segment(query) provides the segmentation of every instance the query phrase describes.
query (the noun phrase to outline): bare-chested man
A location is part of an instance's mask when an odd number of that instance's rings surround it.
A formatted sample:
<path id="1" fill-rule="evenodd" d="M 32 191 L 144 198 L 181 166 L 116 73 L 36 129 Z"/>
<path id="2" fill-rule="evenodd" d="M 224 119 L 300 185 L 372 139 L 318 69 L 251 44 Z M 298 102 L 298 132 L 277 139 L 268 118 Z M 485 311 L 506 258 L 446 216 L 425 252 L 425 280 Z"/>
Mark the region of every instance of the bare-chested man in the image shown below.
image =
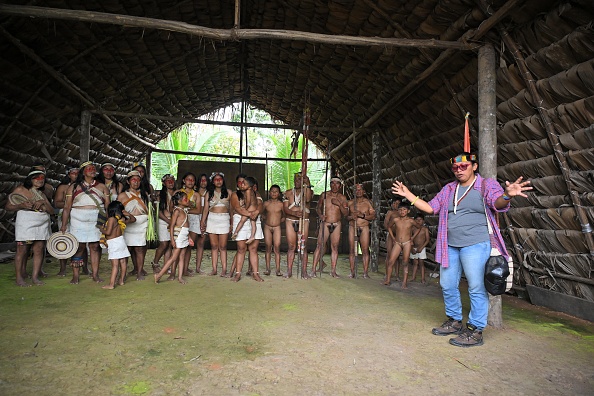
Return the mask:
<path id="1" fill-rule="evenodd" d="M 398 211 L 398 216 L 392 218 L 388 228 L 390 235 L 394 241 L 394 245 L 391 252 L 389 254 L 388 261 L 389 261 L 387 273 L 384 285 L 390 285 L 391 281 L 391 274 L 394 263 L 402 251 L 403 257 L 403 265 L 404 271 L 402 287 L 404 289 L 408 288 L 407 287 L 409 259 L 412 246 L 412 242 L 420 230 L 416 234 L 412 235 L 412 231 L 415 224 L 414 220 L 408 216 L 410 208 L 408 203 L 400 203 Z"/>
<path id="2" fill-rule="evenodd" d="M 370 200 L 364 196 L 365 192 L 361 184 L 355 184 L 355 199 L 348 201 L 349 213 L 348 217 L 349 223 L 349 242 L 350 248 L 349 257 L 351 274 L 348 276 L 351 278 L 356 278 L 355 263 L 355 257 L 357 253 L 357 242 L 359 243 L 362 251 L 363 260 L 364 278 L 370 278 L 368 273 L 370 258 L 369 246 L 370 244 L 370 237 L 369 222 L 376 218 L 376 213 Z"/>
<path id="3" fill-rule="evenodd" d="M 401 199 L 399 198 L 393 198 L 388 201 L 390 209 L 386 212 L 383 225 L 386 231 L 386 249 L 385 272 L 387 277 L 388 265 L 388 259 L 391 251 L 393 247 L 393 240 L 388 231 L 389 226 L 392 219 L 397 216 L 398 209 Z M 399 280 L 399 261 L 397 260 L 395 264 L 396 269 L 395 273 L 396 275 L 396 279 Z"/>
<path id="4" fill-rule="evenodd" d="M 281 197 L 281 191 L 279 185 L 272 185 L 269 190 L 269 199 L 265 202 L 264 202 L 262 215 L 264 220 L 264 239 L 266 247 L 265 257 L 266 267 L 265 275 L 270 275 L 271 271 L 271 259 L 272 251 L 274 251 L 275 256 L 276 276 L 281 276 L 283 275 L 280 268 L 280 255 L 281 233 L 281 224 L 284 219 L 283 204 Z"/>
<path id="5" fill-rule="evenodd" d="M 338 258 L 338 246 L 340 241 L 341 227 L 341 219 L 349 213 L 347 198 L 340 192 L 342 185 L 341 179 L 337 177 L 332 177 L 330 183 L 331 190 L 321 194 L 318 201 L 317 211 L 320 222 L 318 237 L 317 247 L 314 253 L 312 276 L 316 277 L 316 269 L 322 255 L 325 250 L 328 239 L 330 237 L 331 251 L 331 271 L 332 277 L 339 277 L 336 271 L 336 267 Z M 319 268 L 321 273 L 323 268 Z"/>
<path id="6" fill-rule="evenodd" d="M 301 227 L 302 236 L 304 243 L 302 247 L 301 256 L 302 270 L 301 277 L 305 279 L 310 278 L 307 272 L 307 262 L 308 258 L 307 249 L 307 242 L 309 227 L 309 204 L 313 196 L 313 191 L 311 190 L 310 181 L 307 176 L 302 177 L 300 172 L 295 174 L 294 179 L 294 188 L 285 192 L 285 199 L 283 203 L 283 208 L 285 215 L 286 236 L 288 245 L 287 259 L 288 269 L 287 278 L 291 278 L 294 259 L 296 250 L 301 241 L 298 241 L 298 233 Z M 302 216 L 304 220 L 300 227 Z"/>

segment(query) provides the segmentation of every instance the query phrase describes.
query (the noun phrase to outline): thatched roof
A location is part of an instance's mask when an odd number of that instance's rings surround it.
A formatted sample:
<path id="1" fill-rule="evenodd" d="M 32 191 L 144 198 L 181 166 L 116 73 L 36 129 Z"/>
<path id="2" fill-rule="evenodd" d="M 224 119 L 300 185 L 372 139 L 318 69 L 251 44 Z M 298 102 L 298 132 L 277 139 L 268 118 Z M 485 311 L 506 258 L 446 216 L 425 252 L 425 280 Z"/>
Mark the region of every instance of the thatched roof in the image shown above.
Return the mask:
<path id="1" fill-rule="evenodd" d="M 68 166 L 79 163 L 79 128 L 82 110 L 94 111 L 91 122 L 91 159 L 115 162 L 121 174 L 183 121 L 171 119 L 146 119 L 142 115 L 195 118 L 243 100 L 289 125 L 299 125 L 307 101 L 311 106 L 312 142 L 324 150 L 331 149 L 336 168 L 351 182 L 354 171 L 371 192 L 372 131 L 380 131 L 382 143 L 383 188 L 387 191 L 395 176 L 428 199 L 452 178 L 446 160 L 460 150 L 464 112 L 471 112 L 473 148 L 477 146 L 477 46 L 491 42 L 497 52 L 498 178 L 502 181 L 524 175 L 532 180 L 536 191 L 527 199 L 517 199 L 505 220 L 509 245 L 535 270 L 523 269 L 518 282 L 552 286 L 559 291 L 594 300 L 592 247 L 588 245 L 588 230 L 575 208 L 581 206 L 590 225 L 594 222 L 594 6 L 591 0 L 561 1 L 535 0 L 411 0 L 403 1 L 333 0 L 240 1 L 240 30 L 232 31 L 235 21 L 235 1 L 22 1 L 9 1 L 10 5 L 109 13 L 105 18 L 98 14 L 56 15 L 45 9 L 0 7 L 0 203 L 32 164 L 43 161 L 49 168 L 49 181 L 57 182 Z M 341 146 L 354 126 L 357 130 L 355 167 L 352 160 L 352 143 Z M 412 46 L 397 46 L 391 39 L 423 40 Z M 527 83 L 531 78 L 542 100 L 536 104 Z M 382 38 L 374 43 L 357 44 L 352 38 Z M 517 54 L 524 58 L 528 73 L 522 73 Z M 136 113 L 138 117 L 116 115 L 100 111 Z M 549 273 L 570 275 L 564 278 L 543 276 Z M 0 212 L 4 228 L 9 214 Z M 569 280 L 571 275 L 585 280 L 581 283 Z M 153 22 L 126 17 L 154 18 Z M 509 40 L 520 49 L 515 55 Z M 2 232 L 2 239 L 10 239 L 10 233 Z"/>

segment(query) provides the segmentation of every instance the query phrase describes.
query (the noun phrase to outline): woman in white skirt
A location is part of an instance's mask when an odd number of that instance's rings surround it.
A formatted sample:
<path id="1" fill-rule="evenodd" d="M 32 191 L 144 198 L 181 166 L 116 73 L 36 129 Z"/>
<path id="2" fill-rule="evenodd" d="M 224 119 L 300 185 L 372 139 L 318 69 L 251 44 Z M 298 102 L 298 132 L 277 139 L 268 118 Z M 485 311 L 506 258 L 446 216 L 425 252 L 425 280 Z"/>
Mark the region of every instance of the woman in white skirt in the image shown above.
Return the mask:
<path id="1" fill-rule="evenodd" d="M 146 273 L 144 270 L 144 263 L 146 252 L 146 232 L 148 225 L 148 216 L 149 192 L 141 182 L 141 176 L 139 172 L 135 170 L 128 173 L 126 182 L 122 193 L 118 195 L 118 199 L 124 206 L 126 211 L 131 214 L 136 218 L 136 222 L 127 227 L 124 233 L 124 238 L 130 251 L 133 263 L 134 269 L 130 274 L 136 274 L 136 280 L 144 280 Z"/>
<path id="2" fill-rule="evenodd" d="M 45 183 L 45 172 L 33 169 L 28 175 L 21 186 L 17 187 L 10 195 L 5 208 L 8 211 L 17 212 L 15 227 L 15 239 L 17 247 L 15 259 L 16 284 L 22 287 L 31 286 L 25 282 L 27 260 L 31 247 L 33 250 L 33 263 L 32 282 L 36 285 L 43 285 L 39 278 L 44 256 L 46 242 L 50 235 L 50 214 L 53 213 L 53 208 L 42 190 Z"/>
<path id="3" fill-rule="evenodd" d="M 73 269 L 73 277 L 70 284 L 79 284 L 79 275 L 80 269 L 84 264 L 83 252 L 88 245 L 90 251 L 93 281 L 98 282 L 102 281 L 99 277 L 99 265 L 101 254 L 99 243 L 101 231 L 98 225 L 98 218 L 100 213 L 105 214 L 105 209 L 109 203 L 109 192 L 105 185 L 95 180 L 97 172 L 96 167 L 90 160 L 81 164 L 79 173 L 75 182 L 67 188 L 65 203 L 62 219 L 61 231 L 65 232 L 69 224 L 71 233 L 79 240 L 79 249 L 71 259 L 71 265 Z"/>
<path id="4" fill-rule="evenodd" d="M 205 197 L 205 202 L 201 222 L 201 231 L 209 234 L 212 256 L 212 271 L 209 275 L 217 275 L 218 258 L 221 258 L 222 271 L 221 276 L 223 277 L 227 276 L 227 243 L 232 224 L 229 212 L 231 191 L 227 188 L 225 183 L 224 174 L 220 172 L 213 172 L 210 177 L 211 182 Z"/>

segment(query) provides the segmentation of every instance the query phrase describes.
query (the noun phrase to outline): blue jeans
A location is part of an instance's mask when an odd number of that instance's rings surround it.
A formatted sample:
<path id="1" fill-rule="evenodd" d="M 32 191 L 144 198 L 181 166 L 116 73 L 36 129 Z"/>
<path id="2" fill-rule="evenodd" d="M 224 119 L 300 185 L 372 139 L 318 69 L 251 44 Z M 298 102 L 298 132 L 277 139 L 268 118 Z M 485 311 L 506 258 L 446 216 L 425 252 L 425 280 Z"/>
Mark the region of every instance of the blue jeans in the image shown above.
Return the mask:
<path id="1" fill-rule="evenodd" d="M 462 303 L 459 288 L 459 284 L 463 270 L 468 283 L 469 294 L 471 307 L 469 315 L 468 323 L 474 325 L 478 330 L 482 330 L 486 327 L 489 307 L 489 298 L 484 283 L 484 271 L 486 262 L 490 254 L 491 247 L 490 241 L 486 241 L 469 246 L 460 248 L 448 246 L 449 265 L 447 268 L 441 267 L 440 272 L 440 284 L 442 288 L 445 306 L 446 315 L 456 320 L 462 320 Z"/>

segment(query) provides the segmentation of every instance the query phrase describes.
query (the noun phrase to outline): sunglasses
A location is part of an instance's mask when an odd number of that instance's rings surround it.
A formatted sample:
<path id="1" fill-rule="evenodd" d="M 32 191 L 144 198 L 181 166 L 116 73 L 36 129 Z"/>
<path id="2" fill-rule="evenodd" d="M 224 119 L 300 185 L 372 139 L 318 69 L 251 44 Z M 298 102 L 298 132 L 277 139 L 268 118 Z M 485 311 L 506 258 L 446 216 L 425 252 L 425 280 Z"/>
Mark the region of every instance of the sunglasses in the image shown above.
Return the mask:
<path id="1" fill-rule="evenodd" d="M 451 168 L 453 172 L 457 172 L 458 170 L 463 171 L 464 171 L 472 164 L 461 164 L 457 165 L 452 165 L 452 167 Z"/>

